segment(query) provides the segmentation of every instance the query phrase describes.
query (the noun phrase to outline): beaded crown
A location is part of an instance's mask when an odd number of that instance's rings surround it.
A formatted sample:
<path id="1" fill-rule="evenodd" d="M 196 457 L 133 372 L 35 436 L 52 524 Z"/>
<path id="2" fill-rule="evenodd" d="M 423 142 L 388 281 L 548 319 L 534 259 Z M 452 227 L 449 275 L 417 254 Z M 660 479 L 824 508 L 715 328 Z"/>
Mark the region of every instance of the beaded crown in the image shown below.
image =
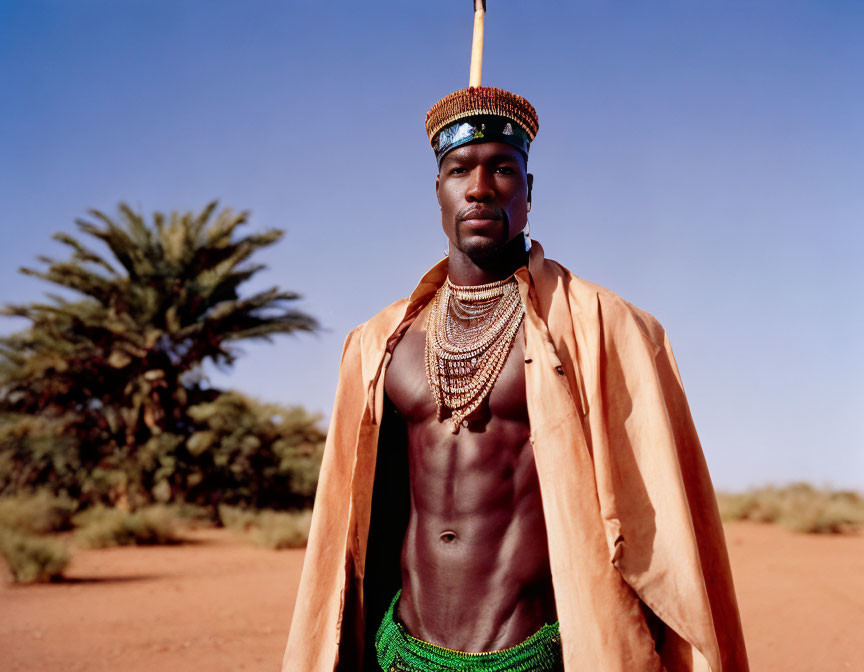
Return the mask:
<path id="1" fill-rule="evenodd" d="M 433 105 L 426 115 L 426 131 L 439 163 L 447 152 L 461 145 L 477 142 L 500 141 L 513 145 L 527 155 L 530 143 L 535 137 L 539 128 L 539 120 L 535 109 L 525 98 L 500 88 L 479 86 L 471 86 L 446 96 Z"/>
<path id="2" fill-rule="evenodd" d="M 539 128 L 539 121 L 535 109 L 525 98 L 500 88 L 479 86 L 466 88 L 452 93 L 435 103 L 426 115 L 426 129 L 430 142 L 443 127 L 470 116 L 485 115 L 505 117 L 519 124 L 528 133 L 530 141 L 534 139 Z"/>

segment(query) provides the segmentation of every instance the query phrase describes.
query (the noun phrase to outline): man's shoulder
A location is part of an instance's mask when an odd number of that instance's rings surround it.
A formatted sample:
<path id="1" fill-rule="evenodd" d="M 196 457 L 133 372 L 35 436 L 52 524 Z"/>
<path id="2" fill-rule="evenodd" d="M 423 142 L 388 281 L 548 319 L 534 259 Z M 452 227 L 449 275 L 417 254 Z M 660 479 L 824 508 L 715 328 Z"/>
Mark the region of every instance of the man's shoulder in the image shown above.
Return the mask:
<path id="1" fill-rule="evenodd" d="M 544 272 L 555 278 L 554 286 L 563 288 L 572 313 L 582 319 L 596 320 L 598 327 L 602 325 L 606 329 L 616 330 L 629 327 L 637 327 L 651 342 L 661 347 L 665 339 L 665 330 L 657 319 L 650 313 L 636 306 L 609 288 L 582 278 L 558 262 L 548 259 L 544 265 Z"/>

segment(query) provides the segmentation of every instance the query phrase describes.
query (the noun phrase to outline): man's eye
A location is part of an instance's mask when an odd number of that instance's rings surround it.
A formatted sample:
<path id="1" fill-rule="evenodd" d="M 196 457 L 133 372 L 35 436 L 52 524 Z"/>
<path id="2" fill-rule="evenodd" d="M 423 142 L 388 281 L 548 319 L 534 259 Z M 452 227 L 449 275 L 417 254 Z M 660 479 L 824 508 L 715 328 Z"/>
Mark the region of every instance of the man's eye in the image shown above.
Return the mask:
<path id="1" fill-rule="evenodd" d="M 515 172 L 513 168 L 508 166 L 499 166 L 496 170 L 496 172 L 501 173 L 499 174 L 509 175 L 513 174 Z"/>
<path id="2" fill-rule="evenodd" d="M 450 169 L 449 173 L 450 175 L 461 174 L 466 172 L 466 169 L 462 167 L 455 167 L 451 169 Z"/>

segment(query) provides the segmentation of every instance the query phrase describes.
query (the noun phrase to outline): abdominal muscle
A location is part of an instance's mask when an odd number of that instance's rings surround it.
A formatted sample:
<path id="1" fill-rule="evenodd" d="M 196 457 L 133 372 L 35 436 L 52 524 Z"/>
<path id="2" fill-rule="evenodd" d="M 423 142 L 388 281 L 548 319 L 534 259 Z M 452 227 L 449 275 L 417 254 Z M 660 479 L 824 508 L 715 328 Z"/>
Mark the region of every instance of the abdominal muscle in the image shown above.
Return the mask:
<path id="1" fill-rule="evenodd" d="M 396 346 L 385 380 L 385 391 L 405 423 L 410 477 L 410 516 L 401 551 L 402 590 L 397 613 L 409 632 L 419 639 L 454 650 L 473 652 L 498 650 L 518 644 L 546 624 L 556 621 L 545 525 L 532 446 L 525 394 L 523 337 L 521 330 L 489 397 L 457 435 L 451 433 L 449 419 L 440 420 L 422 369 L 425 338 L 422 319 L 418 318 Z"/>
<path id="2" fill-rule="evenodd" d="M 556 621 L 548 559 L 546 534 L 532 449 L 525 432 L 517 424 L 493 418 L 483 434 L 450 434 L 446 425 L 409 427 L 409 458 L 411 485 L 411 514 L 402 549 L 402 593 L 397 614 L 413 636 L 441 646 L 471 652 L 496 650 L 512 646 L 533 635 L 544 623 Z"/>

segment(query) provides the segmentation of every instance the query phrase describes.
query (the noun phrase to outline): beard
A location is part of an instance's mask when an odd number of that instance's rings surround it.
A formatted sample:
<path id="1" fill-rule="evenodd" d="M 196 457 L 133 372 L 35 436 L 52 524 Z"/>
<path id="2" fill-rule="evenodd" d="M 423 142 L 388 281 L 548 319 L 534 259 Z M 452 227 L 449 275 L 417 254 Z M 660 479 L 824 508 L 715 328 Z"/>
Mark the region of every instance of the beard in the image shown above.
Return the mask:
<path id="1" fill-rule="evenodd" d="M 478 266 L 483 267 L 487 263 L 501 255 L 509 243 L 509 232 L 510 228 L 508 215 L 505 211 L 501 211 L 501 225 L 498 231 L 487 235 L 483 235 L 472 232 L 466 232 L 457 220 L 455 231 L 456 236 L 455 244 L 458 249 L 465 254 Z"/>

